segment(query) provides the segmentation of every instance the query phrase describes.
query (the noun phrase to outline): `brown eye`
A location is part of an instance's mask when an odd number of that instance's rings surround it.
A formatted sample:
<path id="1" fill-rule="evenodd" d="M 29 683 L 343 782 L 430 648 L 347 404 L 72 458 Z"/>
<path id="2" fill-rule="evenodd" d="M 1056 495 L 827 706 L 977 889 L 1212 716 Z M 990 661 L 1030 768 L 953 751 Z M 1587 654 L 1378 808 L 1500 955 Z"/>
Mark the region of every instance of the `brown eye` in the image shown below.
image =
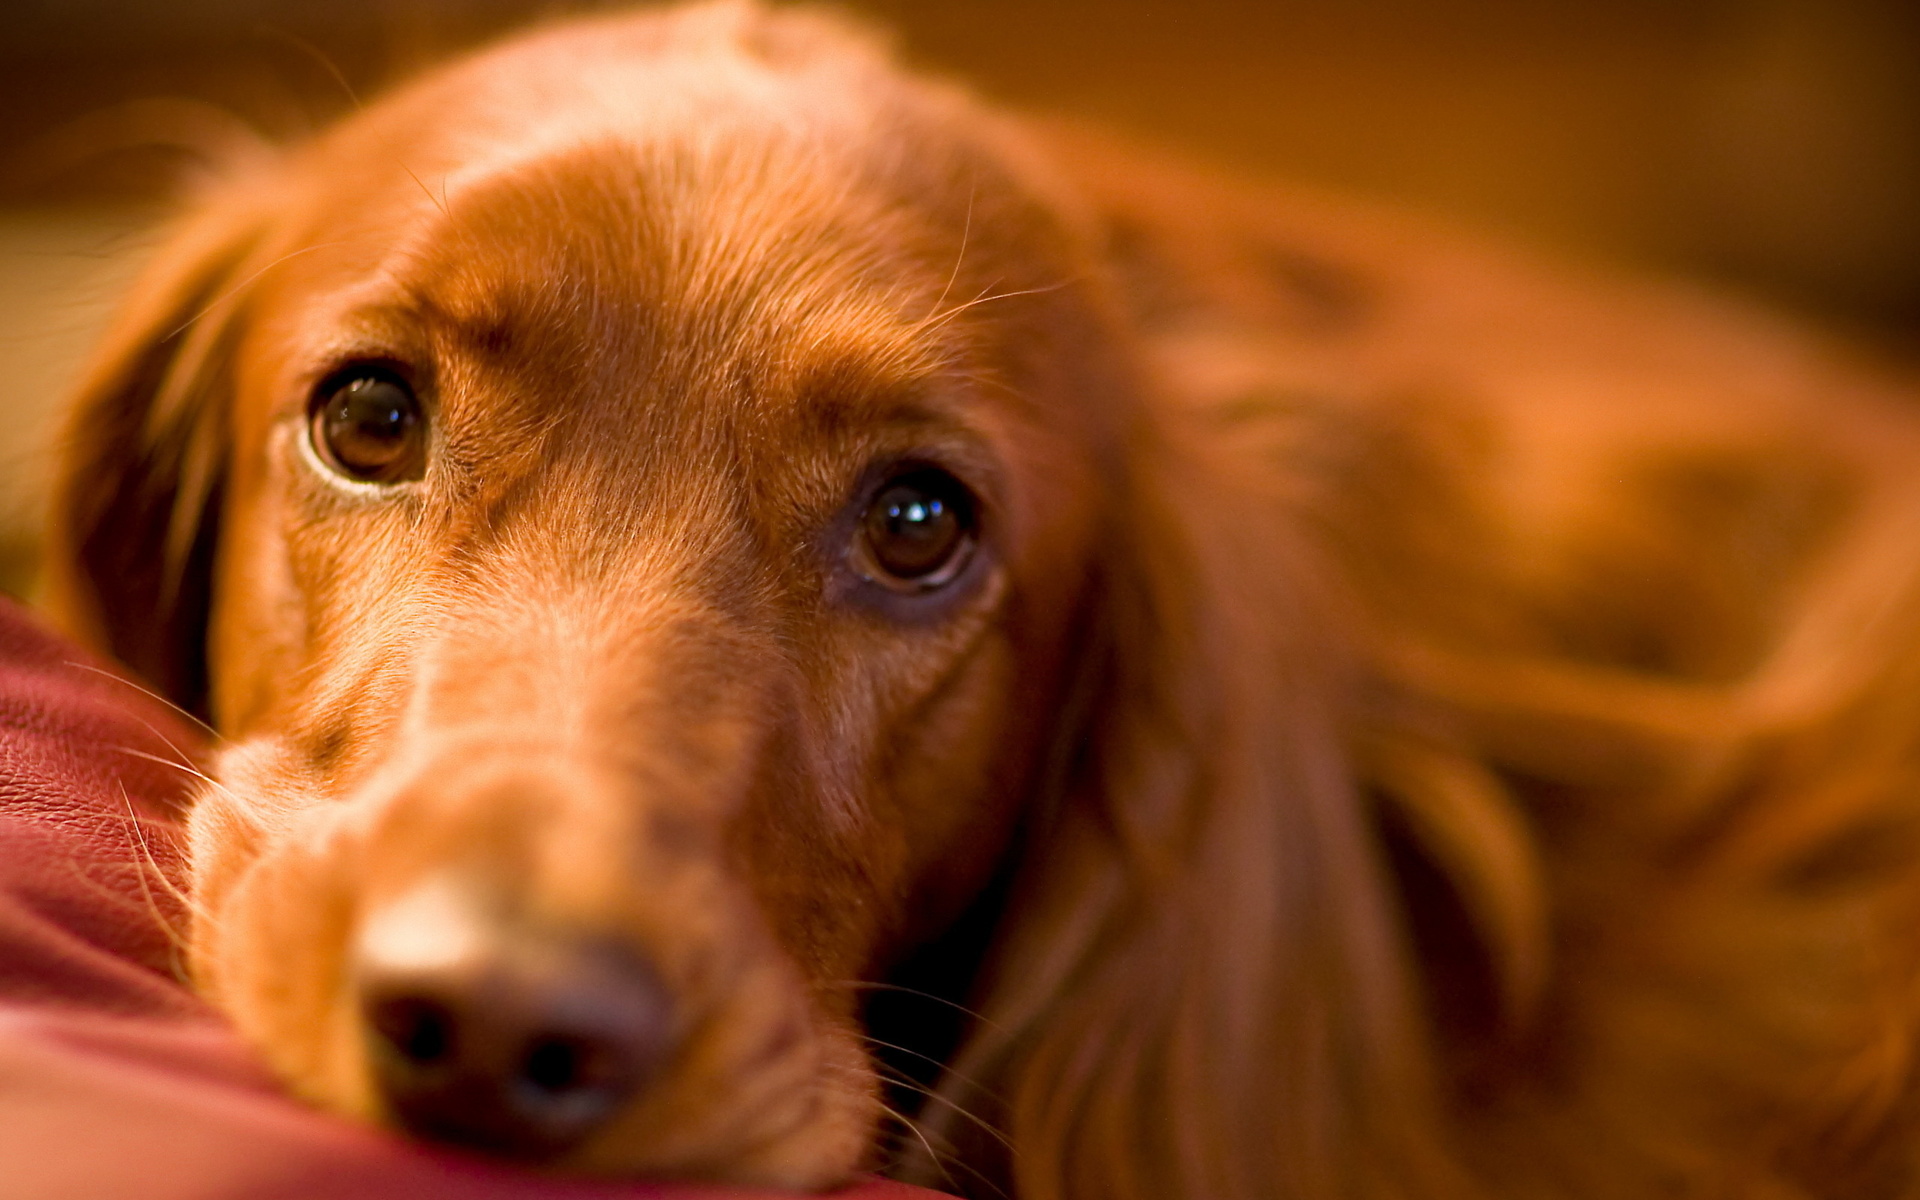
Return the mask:
<path id="1" fill-rule="evenodd" d="M 891 479 L 875 494 L 864 515 L 859 533 L 859 556 L 868 576 L 896 590 L 921 591 L 939 587 L 955 578 L 967 562 L 975 542 L 975 508 L 971 494 L 953 475 L 936 468 L 925 468 Z"/>
<path id="2" fill-rule="evenodd" d="M 320 388 L 311 420 L 311 439 L 322 460 L 345 476 L 361 481 L 391 483 L 420 478 L 425 464 L 425 424 L 418 400 L 403 379 L 383 368 L 363 367 L 335 377 Z"/>

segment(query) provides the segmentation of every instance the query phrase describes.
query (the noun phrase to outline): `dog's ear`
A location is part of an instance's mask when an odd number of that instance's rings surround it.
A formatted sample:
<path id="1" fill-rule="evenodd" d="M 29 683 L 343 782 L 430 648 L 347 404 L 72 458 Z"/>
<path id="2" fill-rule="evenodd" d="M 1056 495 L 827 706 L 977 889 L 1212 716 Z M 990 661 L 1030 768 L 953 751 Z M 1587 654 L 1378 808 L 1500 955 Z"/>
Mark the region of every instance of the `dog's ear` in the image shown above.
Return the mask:
<path id="1" fill-rule="evenodd" d="M 244 279 L 237 278 L 260 230 L 252 195 L 237 192 L 194 218 L 167 241 L 138 282 L 71 402 L 57 463 L 42 581 L 43 603 L 71 633 L 129 666 L 187 710 L 205 717 L 207 704 L 206 633 L 221 490 L 227 452 L 226 406 Z"/>
<path id="2" fill-rule="evenodd" d="M 1017 890 L 979 1002 L 986 1016 L 927 1117 L 971 1157 L 994 1150 L 941 1112 L 996 1113 L 1014 1147 L 1009 1172 L 1029 1200 L 1309 1196 L 1348 1191 L 1341 1181 L 1376 1179 L 1385 1193 L 1427 1192 L 1451 1172 L 1437 1148 L 1430 1048 L 1418 1008 L 1416 980 L 1347 736 L 1357 670 L 1343 656 L 1338 602 L 1311 589 L 1331 574 L 1305 533 L 1297 545 L 1278 544 L 1276 532 L 1308 525 L 1268 476 L 1158 424 L 1135 431 L 1112 505 L 1114 533 L 1103 553 L 1102 627 L 1085 684 L 1091 717 L 1074 736 L 1080 756 L 1049 823 L 1029 838 L 1025 885 Z"/>

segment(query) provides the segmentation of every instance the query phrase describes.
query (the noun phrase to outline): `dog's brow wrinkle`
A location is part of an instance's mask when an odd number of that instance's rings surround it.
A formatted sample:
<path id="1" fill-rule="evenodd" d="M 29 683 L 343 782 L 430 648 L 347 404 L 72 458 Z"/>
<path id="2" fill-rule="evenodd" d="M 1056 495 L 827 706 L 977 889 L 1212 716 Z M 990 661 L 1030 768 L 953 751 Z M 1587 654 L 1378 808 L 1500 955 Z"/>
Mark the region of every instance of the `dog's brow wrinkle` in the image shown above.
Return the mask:
<path id="1" fill-rule="evenodd" d="M 324 770 L 337 767 L 353 746 L 353 728 L 343 720 L 327 725 L 315 733 L 310 740 L 310 756 L 317 767 Z"/>

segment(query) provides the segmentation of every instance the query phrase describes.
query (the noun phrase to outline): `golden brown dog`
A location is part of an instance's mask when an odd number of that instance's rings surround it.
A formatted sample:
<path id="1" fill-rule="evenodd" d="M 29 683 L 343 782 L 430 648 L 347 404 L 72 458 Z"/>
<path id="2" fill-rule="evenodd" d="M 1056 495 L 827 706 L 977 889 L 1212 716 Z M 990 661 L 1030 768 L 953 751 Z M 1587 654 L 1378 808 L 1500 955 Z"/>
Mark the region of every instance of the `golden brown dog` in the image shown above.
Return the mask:
<path id="1" fill-rule="evenodd" d="M 1077 131 L 1018 123 L 915 77 L 835 20 L 728 4 L 563 24 L 432 74 L 231 189 L 182 230 L 144 280 L 79 398 L 54 541 L 55 601 L 73 624 L 211 719 L 226 740 L 193 816 L 193 975 L 299 1092 L 332 1109 L 570 1168 L 828 1187 L 875 1163 L 885 1076 L 938 1084 L 912 1174 L 1027 1200 L 1349 1196 L 1896 1196 L 1920 1189 L 1913 1058 L 1920 721 L 1920 432 L 1910 384 L 1854 366 L 1799 332 L 1686 293 L 1561 276 L 1375 214 L 1208 180 Z M 930 996 L 920 1013 L 865 1002 L 886 983 Z M 982 1014 L 943 1030 L 938 999 Z"/>

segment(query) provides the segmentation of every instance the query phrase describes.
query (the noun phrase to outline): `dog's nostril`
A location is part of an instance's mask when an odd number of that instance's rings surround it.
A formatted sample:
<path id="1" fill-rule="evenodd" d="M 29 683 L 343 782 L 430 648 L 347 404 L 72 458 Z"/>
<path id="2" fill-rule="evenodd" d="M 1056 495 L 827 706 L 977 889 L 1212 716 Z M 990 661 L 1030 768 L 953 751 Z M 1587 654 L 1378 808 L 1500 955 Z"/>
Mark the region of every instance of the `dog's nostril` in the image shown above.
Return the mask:
<path id="1" fill-rule="evenodd" d="M 446 1007 L 431 1000 L 403 997 L 369 1004 L 368 1021 L 390 1050 L 410 1063 L 423 1067 L 430 1067 L 446 1059 L 453 1052 L 455 1031 L 453 1015 Z"/>
<path id="2" fill-rule="evenodd" d="M 487 953 L 460 962 L 398 963 L 363 954 L 360 974 L 373 1080 L 395 1121 L 423 1136 L 522 1157 L 550 1157 L 589 1136 L 652 1076 L 671 1049 L 672 1019 L 665 990 L 646 964 L 615 948 L 520 936 L 489 937 Z"/>
<path id="3" fill-rule="evenodd" d="M 568 1038 L 547 1037 L 537 1039 L 531 1044 L 521 1068 L 521 1078 L 541 1092 L 559 1094 L 606 1081 L 617 1073 L 616 1066 L 594 1047 Z"/>

